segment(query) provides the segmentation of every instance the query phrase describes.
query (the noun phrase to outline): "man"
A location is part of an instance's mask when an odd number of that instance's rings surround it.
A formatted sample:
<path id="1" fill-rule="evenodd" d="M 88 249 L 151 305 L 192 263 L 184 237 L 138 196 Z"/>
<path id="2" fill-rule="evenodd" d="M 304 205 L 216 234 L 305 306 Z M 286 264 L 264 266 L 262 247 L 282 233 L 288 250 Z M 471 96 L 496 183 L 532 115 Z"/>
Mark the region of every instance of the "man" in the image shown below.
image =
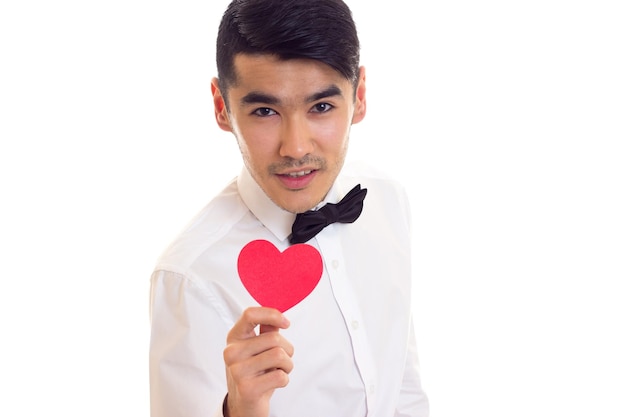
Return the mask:
<path id="1" fill-rule="evenodd" d="M 350 416 L 428 416 L 428 401 L 421 387 L 411 313 L 410 226 L 408 203 L 402 187 L 366 167 L 344 168 L 351 124 L 360 122 L 366 114 L 365 69 L 359 64 L 359 41 L 350 10 L 341 0 L 233 0 L 222 17 L 217 40 L 218 77 L 211 81 L 216 121 L 220 128 L 235 135 L 245 165 L 240 175 L 221 192 L 198 215 L 162 255 L 152 275 L 150 371 L 152 416 L 185 417 Z M 241 259 L 249 242 L 265 242 L 283 253 L 297 246 L 320 254 L 318 281 L 308 295 L 283 310 L 256 302 L 264 288 L 250 289 L 265 271 L 244 280 Z M 349 197 L 358 218 L 325 221 L 317 235 L 302 235 L 291 226 L 297 214 L 312 210 L 325 217 L 345 195 L 356 186 Z M 302 278 L 295 270 L 284 285 L 299 285 Z M 266 261 L 265 255 L 250 256 L 252 269 Z M 282 291 L 268 291 L 265 296 L 283 296 Z"/>

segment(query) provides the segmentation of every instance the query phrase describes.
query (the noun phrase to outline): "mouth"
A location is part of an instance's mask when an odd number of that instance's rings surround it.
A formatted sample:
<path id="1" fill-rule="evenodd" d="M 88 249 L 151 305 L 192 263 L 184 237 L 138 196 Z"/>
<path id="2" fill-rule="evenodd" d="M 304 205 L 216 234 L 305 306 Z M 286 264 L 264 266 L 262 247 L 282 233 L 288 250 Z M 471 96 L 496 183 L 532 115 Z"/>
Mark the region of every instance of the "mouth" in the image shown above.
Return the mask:
<path id="1" fill-rule="evenodd" d="M 305 176 L 310 174 L 313 170 L 300 170 L 302 171 L 293 172 L 285 174 L 282 175 L 284 175 L 292 178 L 296 178 Z"/>
<path id="2" fill-rule="evenodd" d="M 279 174 L 277 176 L 285 187 L 292 190 L 299 190 L 304 188 L 310 184 L 316 176 L 318 170 L 314 169 L 306 169 L 302 170 Z"/>

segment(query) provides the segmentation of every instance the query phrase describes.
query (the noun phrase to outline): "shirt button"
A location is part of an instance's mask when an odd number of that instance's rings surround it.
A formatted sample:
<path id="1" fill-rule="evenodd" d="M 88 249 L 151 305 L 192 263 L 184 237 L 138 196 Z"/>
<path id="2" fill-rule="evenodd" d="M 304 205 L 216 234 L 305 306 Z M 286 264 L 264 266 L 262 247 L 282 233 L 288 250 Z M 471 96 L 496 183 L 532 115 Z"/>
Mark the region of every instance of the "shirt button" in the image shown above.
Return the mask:
<path id="1" fill-rule="evenodd" d="M 332 262 L 332 266 L 335 270 L 336 269 L 339 267 L 339 261 L 337 260 L 333 260 Z"/>
<path id="2" fill-rule="evenodd" d="M 370 384 L 368 388 L 368 394 L 374 394 L 375 390 L 375 386 L 374 384 Z"/>
<path id="3" fill-rule="evenodd" d="M 359 327 L 359 322 L 357 320 L 353 320 L 351 324 L 352 328 L 355 330 L 357 330 Z"/>

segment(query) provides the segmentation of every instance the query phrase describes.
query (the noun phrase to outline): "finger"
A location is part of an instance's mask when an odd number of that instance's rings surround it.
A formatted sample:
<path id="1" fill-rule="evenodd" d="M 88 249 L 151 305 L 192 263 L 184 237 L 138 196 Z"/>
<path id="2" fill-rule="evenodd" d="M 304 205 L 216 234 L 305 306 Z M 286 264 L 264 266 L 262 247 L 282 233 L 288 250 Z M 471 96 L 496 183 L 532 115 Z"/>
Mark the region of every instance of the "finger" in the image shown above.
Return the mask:
<path id="1" fill-rule="evenodd" d="M 262 324 L 260 326 L 259 334 L 261 334 L 269 332 L 278 331 L 279 329 L 278 327 L 270 325 Z"/>
<path id="2" fill-rule="evenodd" d="M 293 369 L 293 361 L 286 351 L 278 347 L 265 351 L 255 356 L 247 358 L 246 360 L 232 364 L 228 369 L 232 377 L 237 381 L 244 381 L 256 378 L 279 369 L 288 375 Z"/>
<path id="3" fill-rule="evenodd" d="M 239 379 L 232 381 L 233 385 L 232 396 L 229 390 L 229 402 L 236 397 L 242 399 L 252 399 L 259 398 L 273 392 L 273 389 L 285 387 L 289 381 L 289 375 L 281 369 L 277 369 L 249 378 Z"/>
<path id="4" fill-rule="evenodd" d="M 251 307 L 246 309 L 230 331 L 227 337 L 227 343 L 237 340 L 244 339 L 256 336 L 254 329 L 259 325 L 263 325 L 272 326 L 279 329 L 285 329 L 289 327 L 289 322 L 285 316 L 276 309 L 264 307 Z"/>
<path id="5" fill-rule="evenodd" d="M 236 340 L 227 344 L 224 350 L 224 360 L 227 366 L 238 362 L 242 362 L 250 358 L 275 348 L 281 348 L 289 357 L 293 356 L 294 348 L 292 344 L 281 334 L 277 331 L 267 332 L 255 337 L 241 340 Z"/>

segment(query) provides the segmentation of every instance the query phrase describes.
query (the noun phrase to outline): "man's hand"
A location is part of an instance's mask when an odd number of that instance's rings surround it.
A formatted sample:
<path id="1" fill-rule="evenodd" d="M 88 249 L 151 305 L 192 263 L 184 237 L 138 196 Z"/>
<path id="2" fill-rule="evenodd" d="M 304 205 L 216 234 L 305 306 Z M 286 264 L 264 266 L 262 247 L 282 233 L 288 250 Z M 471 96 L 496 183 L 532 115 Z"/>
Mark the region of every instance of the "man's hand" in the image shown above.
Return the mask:
<path id="1" fill-rule="evenodd" d="M 227 417 L 267 417 L 269 413 L 269 405 L 270 399 L 275 389 L 286 386 L 289 380 L 288 375 L 293 367 L 292 357 L 294 350 L 292 345 L 279 333 L 279 329 L 285 329 L 289 327 L 289 321 L 276 309 L 261 307 L 252 307 L 246 309 L 230 331 L 227 337 L 227 345 L 224 351 L 228 389 L 225 411 Z M 255 331 L 256 326 L 261 326 L 258 336 Z"/>

